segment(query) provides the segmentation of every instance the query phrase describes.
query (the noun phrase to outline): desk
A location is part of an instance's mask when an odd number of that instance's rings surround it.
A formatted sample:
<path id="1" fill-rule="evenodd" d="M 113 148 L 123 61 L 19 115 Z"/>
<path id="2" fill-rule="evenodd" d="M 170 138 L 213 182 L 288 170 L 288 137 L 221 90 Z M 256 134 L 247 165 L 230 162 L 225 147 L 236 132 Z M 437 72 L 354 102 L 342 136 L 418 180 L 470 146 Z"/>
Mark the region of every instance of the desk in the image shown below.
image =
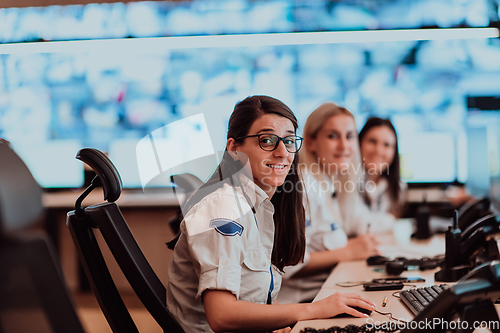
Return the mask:
<path id="1" fill-rule="evenodd" d="M 155 191 L 154 193 L 146 193 L 139 189 L 128 190 L 126 189 L 122 191 L 122 193 L 116 202 L 119 207 L 178 207 L 179 205 L 177 195 L 182 202 L 184 194 L 174 194 L 172 189 L 168 189 Z M 42 203 L 45 208 L 50 209 L 56 209 L 60 208 L 69 210 L 74 209 L 76 200 L 79 196 L 83 193 L 84 189 L 79 189 L 75 191 L 68 190 L 57 192 L 44 192 L 42 198 Z M 102 188 L 96 188 L 88 195 L 84 201 L 86 206 L 104 202 L 104 198 Z"/>
<path id="2" fill-rule="evenodd" d="M 171 189 L 160 190 L 154 188 L 154 193 L 150 192 L 145 193 L 140 190 L 123 190 L 121 195 L 116 202 L 142 250 L 162 282 L 168 281 L 167 272 L 168 267 L 165 263 L 171 261 L 172 251 L 168 250 L 165 243 L 174 237 L 168 222 L 173 217 L 177 214 L 179 204 L 176 196 Z M 83 188 L 76 191 L 67 190 L 56 192 L 47 192 L 43 194 L 42 202 L 46 210 L 45 223 L 44 227 L 52 240 L 62 262 L 64 275 L 71 289 L 85 290 L 89 288 L 88 283 L 78 260 L 75 248 L 68 230 L 65 224 L 67 212 L 75 209 L 75 200 L 83 193 Z M 102 250 L 105 258 L 109 258 L 111 272 L 119 289 L 127 291 L 131 288 L 118 267 L 111 258 L 106 246 Z M 87 196 L 82 205 L 84 207 L 105 202 L 102 188 L 96 188 Z M 183 201 L 183 194 L 179 194 L 179 199 Z M 100 233 L 95 236 L 100 239 Z"/>
<path id="3" fill-rule="evenodd" d="M 413 314 L 402 304 L 398 298 L 392 296 L 394 291 L 374 291 L 368 292 L 364 291 L 362 286 L 358 286 L 345 288 L 335 285 L 342 282 L 368 281 L 374 278 L 379 278 L 386 277 L 385 273 L 374 271 L 374 266 L 368 266 L 364 260 L 357 261 L 342 262 L 337 265 L 323 285 L 321 289 L 313 301 L 317 301 L 327 297 L 337 292 L 353 292 L 359 294 L 373 302 L 377 305 L 377 310 L 384 312 L 391 312 L 393 317 L 404 320 L 409 321 L 413 319 Z M 392 234 L 385 234 L 377 237 L 381 242 L 380 250 L 382 254 L 392 258 L 398 256 L 417 257 L 419 253 L 423 256 L 432 256 L 444 253 L 445 245 L 444 235 L 438 235 L 423 241 L 418 241 L 414 240 L 406 244 L 403 242 L 397 243 Z M 298 322 L 290 333 L 298 333 L 305 328 L 326 329 L 333 326 L 338 326 L 343 327 L 349 324 L 361 326 L 367 323 L 367 318 L 335 318 L 337 319 L 311 320 Z M 434 278 L 434 274 L 438 269 L 423 271 L 405 271 L 400 276 L 419 276 L 425 279 L 425 283 L 415 283 L 416 287 L 432 285 L 435 284 Z M 389 317 L 373 312 L 370 317 L 371 323 L 391 321 Z M 386 307 L 382 307 L 382 301 L 386 295 L 389 299 Z M 500 314 L 500 306 L 496 304 L 497 310 Z M 406 290 L 413 287 L 405 287 Z M 477 330 L 474 332 L 479 332 L 482 330 Z"/>
<path id="4" fill-rule="evenodd" d="M 171 188 L 166 189 L 158 189 L 153 193 L 145 193 L 141 190 L 124 190 L 116 202 L 120 209 L 178 209 L 179 205 L 179 200 L 183 201 L 184 193 L 175 194 Z M 45 228 L 58 251 L 60 240 L 58 226 L 59 217 L 63 214 L 66 216 L 67 212 L 75 209 L 75 203 L 78 197 L 83 193 L 84 189 L 67 190 L 56 192 L 44 192 L 42 198 L 42 204 L 46 209 Z M 82 205 L 83 207 L 105 202 L 102 188 L 96 188 L 86 197 Z"/>

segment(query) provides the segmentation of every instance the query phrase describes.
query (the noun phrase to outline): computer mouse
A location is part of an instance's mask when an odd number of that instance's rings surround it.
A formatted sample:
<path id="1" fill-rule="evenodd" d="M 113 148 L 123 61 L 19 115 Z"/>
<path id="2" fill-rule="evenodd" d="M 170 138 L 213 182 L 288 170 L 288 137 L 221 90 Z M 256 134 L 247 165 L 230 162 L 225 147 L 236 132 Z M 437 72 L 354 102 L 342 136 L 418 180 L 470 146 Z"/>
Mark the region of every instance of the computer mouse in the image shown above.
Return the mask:
<path id="1" fill-rule="evenodd" d="M 360 312 L 371 316 L 372 310 L 367 309 L 356 306 L 351 306 L 351 307 Z M 351 315 L 346 313 L 341 313 L 331 318 L 338 318 L 355 317 Z"/>
<path id="2" fill-rule="evenodd" d="M 383 265 L 390 260 L 389 258 L 381 255 L 373 255 L 375 256 L 368 257 L 366 260 L 367 264 L 370 266 L 379 265 Z"/>
<path id="3" fill-rule="evenodd" d="M 385 269 L 387 274 L 391 276 L 397 276 L 407 269 L 407 265 L 405 262 L 401 261 L 390 261 L 385 264 Z"/>

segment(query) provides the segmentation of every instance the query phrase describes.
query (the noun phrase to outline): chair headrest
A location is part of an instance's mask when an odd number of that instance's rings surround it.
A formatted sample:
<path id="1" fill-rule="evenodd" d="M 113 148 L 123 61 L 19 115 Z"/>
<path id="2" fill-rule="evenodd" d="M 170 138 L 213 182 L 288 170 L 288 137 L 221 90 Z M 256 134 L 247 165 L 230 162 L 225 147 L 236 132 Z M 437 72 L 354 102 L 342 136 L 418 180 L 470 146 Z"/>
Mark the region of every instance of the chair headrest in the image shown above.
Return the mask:
<path id="1" fill-rule="evenodd" d="M 97 174 L 103 188 L 104 195 L 104 199 L 110 202 L 116 201 L 120 195 L 123 187 L 121 178 L 116 168 L 106 155 L 97 149 L 89 148 L 82 148 L 77 154 L 76 158 L 82 161 L 91 167 L 93 171 Z"/>

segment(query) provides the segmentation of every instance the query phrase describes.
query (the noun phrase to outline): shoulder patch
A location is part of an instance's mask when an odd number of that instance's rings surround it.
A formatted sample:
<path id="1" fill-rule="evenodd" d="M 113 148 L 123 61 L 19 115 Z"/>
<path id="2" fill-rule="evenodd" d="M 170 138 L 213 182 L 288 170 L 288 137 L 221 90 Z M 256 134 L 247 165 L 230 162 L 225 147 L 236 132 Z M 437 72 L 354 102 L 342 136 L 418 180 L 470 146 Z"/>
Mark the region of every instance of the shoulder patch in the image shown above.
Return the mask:
<path id="1" fill-rule="evenodd" d="M 214 228 L 216 231 L 225 236 L 229 236 L 242 235 L 243 227 L 243 226 L 236 222 L 232 220 L 223 218 L 217 218 L 212 220 L 211 219 L 209 226 Z"/>

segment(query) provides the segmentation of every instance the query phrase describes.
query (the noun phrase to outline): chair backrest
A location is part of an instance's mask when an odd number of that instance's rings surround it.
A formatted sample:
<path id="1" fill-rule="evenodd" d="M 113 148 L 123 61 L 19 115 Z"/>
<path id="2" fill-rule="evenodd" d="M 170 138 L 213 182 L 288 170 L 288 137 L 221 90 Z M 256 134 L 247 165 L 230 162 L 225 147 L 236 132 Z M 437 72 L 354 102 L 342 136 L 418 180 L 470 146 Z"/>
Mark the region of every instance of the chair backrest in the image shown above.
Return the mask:
<path id="1" fill-rule="evenodd" d="M 26 229 L 34 224 L 43 214 L 43 208 L 41 202 L 41 189 L 26 166 L 16 153 L 10 149 L 8 144 L 0 139 L 0 332 L 5 333 L 24 332 L 57 333 L 73 332 L 80 333 L 84 332 L 63 276 L 59 260 L 53 245 L 43 232 L 34 233 Z"/>
<path id="2" fill-rule="evenodd" d="M 42 189 L 35 180 L 27 167 L 21 159 L 10 147 L 6 142 L 0 140 L 0 234 L 4 231 L 16 231 L 27 227 L 34 223 L 40 216 L 43 211 L 41 199 L 42 195 Z"/>
<path id="3" fill-rule="evenodd" d="M 119 198 L 122 187 L 120 176 L 111 161 L 101 151 L 86 148 L 79 151 L 77 158 L 88 164 L 97 174 L 92 183 L 77 201 L 75 210 L 68 213 L 67 223 L 76 246 L 79 257 L 100 306 L 112 330 L 116 333 L 138 332 L 137 328 L 117 289 L 108 269 L 94 234 L 94 229 L 99 229 L 114 258 L 138 297 L 162 329 L 166 332 L 184 332 L 181 327 L 166 307 L 166 290 L 146 259 L 131 232 L 118 207 L 114 202 Z M 108 202 L 83 208 L 80 206 L 84 198 L 97 186 L 102 186 L 105 198 Z"/>
<path id="4" fill-rule="evenodd" d="M 169 220 L 169 224 L 171 229 L 176 236 L 180 233 L 180 225 L 183 218 L 182 205 L 186 204 L 190 196 L 199 188 L 203 185 L 203 181 L 196 176 L 192 174 L 188 173 L 183 173 L 181 174 L 170 175 L 171 182 L 180 188 L 181 192 L 184 196 L 183 201 L 179 203 L 181 206 L 178 211 L 175 217 Z M 174 186 L 174 193 L 177 194 L 176 188 Z"/>
<path id="5" fill-rule="evenodd" d="M 31 332 L 36 333 L 84 333 L 83 328 L 76 312 L 74 304 L 64 280 L 59 260 L 52 243 L 43 235 L 32 234 L 34 235 L 16 235 L 3 238 L 0 245 L 0 332 L 5 333 Z"/>
<path id="6" fill-rule="evenodd" d="M 203 181 L 196 176 L 190 173 L 183 173 L 181 174 L 177 174 L 173 175 L 170 177 L 172 182 L 180 187 L 186 193 L 191 193 L 193 192 L 203 185 Z"/>

